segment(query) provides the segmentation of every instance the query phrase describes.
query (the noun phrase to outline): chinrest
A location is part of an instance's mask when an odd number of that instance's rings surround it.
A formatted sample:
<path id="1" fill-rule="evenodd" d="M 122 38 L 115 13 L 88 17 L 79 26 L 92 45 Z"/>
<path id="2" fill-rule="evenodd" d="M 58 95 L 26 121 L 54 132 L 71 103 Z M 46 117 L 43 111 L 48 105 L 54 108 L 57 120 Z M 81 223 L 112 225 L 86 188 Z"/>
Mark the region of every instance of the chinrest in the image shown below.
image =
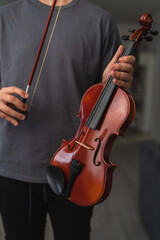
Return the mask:
<path id="1" fill-rule="evenodd" d="M 64 190 L 65 182 L 64 177 L 62 172 L 59 168 L 52 165 L 48 165 L 50 166 L 47 166 L 47 179 L 50 186 L 54 192 L 54 193 L 58 195 L 62 194 L 63 188 Z"/>

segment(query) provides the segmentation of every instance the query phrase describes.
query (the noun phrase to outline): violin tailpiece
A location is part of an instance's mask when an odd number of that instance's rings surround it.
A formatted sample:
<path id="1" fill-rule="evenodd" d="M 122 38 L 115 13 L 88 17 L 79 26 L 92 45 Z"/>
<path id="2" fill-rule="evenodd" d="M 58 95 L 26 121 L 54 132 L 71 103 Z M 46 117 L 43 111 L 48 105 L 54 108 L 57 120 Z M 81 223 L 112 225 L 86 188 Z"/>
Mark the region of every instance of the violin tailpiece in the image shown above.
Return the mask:
<path id="1" fill-rule="evenodd" d="M 83 164 L 81 163 L 77 160 L 73 159 L 70 167 L 70 173 L 68 182 L 65 193 L 62 195 L 66 198 L 68 198 L 69 197 L 71 193 L 72 187 L 76 179 L 80 173 L 83 167 Z"/>

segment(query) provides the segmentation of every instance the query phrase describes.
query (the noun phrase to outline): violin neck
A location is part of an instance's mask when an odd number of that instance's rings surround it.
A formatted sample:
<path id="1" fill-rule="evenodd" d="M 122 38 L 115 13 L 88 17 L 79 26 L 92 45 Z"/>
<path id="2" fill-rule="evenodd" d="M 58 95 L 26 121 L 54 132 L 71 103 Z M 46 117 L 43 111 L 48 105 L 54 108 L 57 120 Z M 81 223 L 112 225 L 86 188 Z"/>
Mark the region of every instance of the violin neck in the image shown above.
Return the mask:
<path id="1" fill-rule="evenodd" d="M 110 76 L 101 93 L 95 105 L 86 122 L 85 125 L 92 129 L 97 129 L 100 122 L 102 118 L 104 113 L 109 106 L 110 103 L 114 96 L 115 91 L 117 88 L 117 87 L 113 82 L 113 77 Z M 132 41 L 127 41 L 127 42 L 122 55 L 121 56 L 121 57 L 130 55 L 132 53 L 134 46 L 135 43 Z"/>

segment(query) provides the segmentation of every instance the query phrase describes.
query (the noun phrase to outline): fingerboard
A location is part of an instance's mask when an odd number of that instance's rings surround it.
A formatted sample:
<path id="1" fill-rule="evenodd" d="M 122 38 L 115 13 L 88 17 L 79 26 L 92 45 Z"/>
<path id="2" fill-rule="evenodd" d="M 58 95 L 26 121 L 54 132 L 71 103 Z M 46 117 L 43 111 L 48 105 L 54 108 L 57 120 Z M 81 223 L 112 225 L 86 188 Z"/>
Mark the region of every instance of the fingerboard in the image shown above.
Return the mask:
<path id="1" fill-rule="evenodd" d="M 108 108 L 110 103 L 113 98 L 115 91 L 117 88 L 117 87 L 113 82 L 113 77 L 110 76 L 101 93 L 95 105 L 86 122 L 85 125 L 92 129 L 96 130 L 102 118 L 104 113 Z M 135 42 L 133 41 L 128 41 L 122 54 L 121 57 L 130 55 L 132 53 L 134 46 Z"/>

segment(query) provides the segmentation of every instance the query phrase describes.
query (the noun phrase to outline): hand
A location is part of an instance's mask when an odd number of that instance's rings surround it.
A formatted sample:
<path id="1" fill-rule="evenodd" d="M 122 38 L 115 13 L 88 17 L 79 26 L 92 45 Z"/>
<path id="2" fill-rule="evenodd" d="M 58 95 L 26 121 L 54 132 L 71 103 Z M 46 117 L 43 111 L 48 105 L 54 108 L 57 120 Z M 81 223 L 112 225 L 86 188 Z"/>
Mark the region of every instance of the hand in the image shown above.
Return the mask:
<path id="1" fill-rule="evenodd" d="M 16 119 L 23 120 L 25 119 L 25 115 L 12 109 L 12 107 L 14 107 L 22 111 L 26 111 L 28 107 L 27 104 L 25 104 L 20 100 L 12 94 L 16 94 L 23 98 L 27 99 L 28 98 L 28 94 L 24 91 L 16 87 L 5 87 L 7 88 L 2 88 L 0 91 L 0 118 L 2 118 L 8 121 L 15 126 L 19 125 L 18 124 L 18 120 L 16 120 Z M 13 118 L 17 118 L 15 119 Z"/>
<path id="2" fill-rule="evenodd" d="M 114 77 L 113 81 L 117 86 L 125 89 L 128 90 L 131 85 L 133 78 L 132 74 L 133 76 L 134 69 L 133 64 L 134 64 L 136 59 L 135 58 L 134 56 L 129 56 L 119 57 L 122 55 L 124 48 L 121 44 L 111 61 L 106 68 L 103 73 L 103 77 L 102 82 L 105 83 L 107 82 L 110 76 Z M 116 62 L 119 60 L 119 63 Z"/>

